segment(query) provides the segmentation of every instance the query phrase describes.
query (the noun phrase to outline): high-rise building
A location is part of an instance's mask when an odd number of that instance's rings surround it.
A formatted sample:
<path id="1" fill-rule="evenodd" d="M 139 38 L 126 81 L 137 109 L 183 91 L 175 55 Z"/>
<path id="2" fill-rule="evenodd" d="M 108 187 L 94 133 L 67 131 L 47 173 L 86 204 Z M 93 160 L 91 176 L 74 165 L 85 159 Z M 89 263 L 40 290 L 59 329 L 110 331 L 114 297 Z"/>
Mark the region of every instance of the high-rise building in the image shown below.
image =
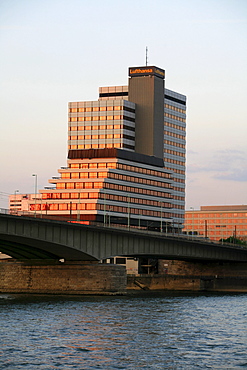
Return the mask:
<path id="1" fill-rule="evenodd" d="M 129 67 L 129 81 L 128 86 L 122 86 L 100 87 L 99 92 L 99 97 L 97 101 L 69 102 L 68 123 L 68 167 L 57 170 L 61 176 L 52 178 L 49 182 L 56 188 L 40 190 L 42 197 L 42 202 L 30 203 L 30 211 L 35 212 L 44 212 L 49 216 L 61 216 L 87 223 L 98 222 L 147 228 L 159 228 L 165 231 L 172 231 L 180 232 L 183 228 L 185 200 L 185 146 L 186 124 L 186 96 L 164 88 L 165 71 L 154 66 Z"/>

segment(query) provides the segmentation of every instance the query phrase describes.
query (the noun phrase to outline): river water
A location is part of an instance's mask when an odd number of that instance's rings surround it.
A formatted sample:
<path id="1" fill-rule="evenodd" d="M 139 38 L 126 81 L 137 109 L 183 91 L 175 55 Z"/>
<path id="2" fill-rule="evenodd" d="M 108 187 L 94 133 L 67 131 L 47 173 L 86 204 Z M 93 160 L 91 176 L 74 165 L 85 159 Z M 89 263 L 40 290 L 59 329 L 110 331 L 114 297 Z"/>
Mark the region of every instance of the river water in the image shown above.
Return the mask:
<path id="1" fill-rule="evenodd" d="M 0 294 L 0 369 L 28 369 L 32 370 L 55 369 L 187 369 L 247 369 L 247 294 L 179 294 L 165 293 L 152 295 L 106 296 L 91 297 L 4 295 Z"/>

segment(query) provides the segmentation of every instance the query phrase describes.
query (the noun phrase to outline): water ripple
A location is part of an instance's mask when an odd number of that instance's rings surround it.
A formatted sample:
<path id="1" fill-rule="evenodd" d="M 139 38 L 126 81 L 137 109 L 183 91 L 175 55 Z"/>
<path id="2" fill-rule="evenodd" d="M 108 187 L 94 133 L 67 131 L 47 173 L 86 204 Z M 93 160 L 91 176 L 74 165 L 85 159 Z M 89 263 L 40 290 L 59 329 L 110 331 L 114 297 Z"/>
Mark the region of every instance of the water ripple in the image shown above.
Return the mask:
<path id="1" fill-rule="evenodd" d="M 1 342 L 0 351 L 0 369 L 18 370 L 51 369 L 187 369 L 237 369 L 247 367 L 246 343 L 247 345 L 246 295 L 170 295 L 152 297 L 148 295 L 125 297 L 56 297 L 0 295 L 0 316 L 1 320 L 0 333 Z"/>

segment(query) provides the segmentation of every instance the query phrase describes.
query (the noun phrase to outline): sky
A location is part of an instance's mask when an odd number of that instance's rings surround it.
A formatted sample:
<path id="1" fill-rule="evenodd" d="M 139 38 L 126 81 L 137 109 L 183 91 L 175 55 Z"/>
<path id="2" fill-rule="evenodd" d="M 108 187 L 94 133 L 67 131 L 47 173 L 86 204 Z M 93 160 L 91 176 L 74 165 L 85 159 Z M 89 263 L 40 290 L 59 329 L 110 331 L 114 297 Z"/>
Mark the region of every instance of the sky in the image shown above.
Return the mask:
<path id="1" fill-rule="evenodd" d="M 103 0 L 0 0 L 0 154 L 0 208 L 8 208 L 8 194 L 13 194 L 17 189 L 21 193 L 35 193 L 35 177 L 31 174 L 37 174 L 39 190 L 49 185 L 48 179 L 58 175 L 57 170 L 67 163 L 67 110 L 69 101 L 97 100 L 99 86 L 128 85 L 128 67 L 146 65 L 146 47 L 148 47 L 148 64 L 157 66 L 166 70 L 166 87 L 187 96 L 187 158 L 186 181 L 186 209 L 192 208 L 197 209 L 203 205 L 220 205 L 247 204 L 247 0 Z"/>

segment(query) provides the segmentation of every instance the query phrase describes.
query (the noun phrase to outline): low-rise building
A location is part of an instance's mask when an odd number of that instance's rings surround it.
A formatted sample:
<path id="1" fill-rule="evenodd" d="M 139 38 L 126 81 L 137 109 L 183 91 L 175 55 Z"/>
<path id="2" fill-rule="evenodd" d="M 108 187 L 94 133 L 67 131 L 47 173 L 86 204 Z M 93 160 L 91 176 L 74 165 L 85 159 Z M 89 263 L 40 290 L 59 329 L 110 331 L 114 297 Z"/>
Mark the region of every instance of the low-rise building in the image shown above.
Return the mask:
<path id="1" fill-rule="evenodd" d="M 215 241 L 217 241 L 231 237 L 238 238 L 242 240 L 247 240 L 247 205 L 227 205 L 223 206 L 201 206 L 200 210 L 190 209 L 185 212 L 185 223 L 183 232 L 190 235 L 205 237 Z"/>

